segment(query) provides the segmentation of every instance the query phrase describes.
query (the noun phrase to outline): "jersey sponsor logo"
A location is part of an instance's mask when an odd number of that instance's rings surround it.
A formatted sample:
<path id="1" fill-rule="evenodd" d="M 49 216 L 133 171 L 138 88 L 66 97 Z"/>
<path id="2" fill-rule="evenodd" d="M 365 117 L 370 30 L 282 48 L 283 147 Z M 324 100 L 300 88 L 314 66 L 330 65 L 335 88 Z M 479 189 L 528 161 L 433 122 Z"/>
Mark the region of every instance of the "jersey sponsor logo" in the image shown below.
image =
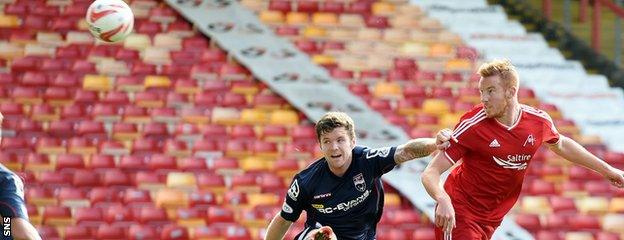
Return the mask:
<path id="1" fill-rule="evenodd" d="M 300 190 L 297 179 L 295 179 L 291 185 L 288 191 L 288 195 L 292 200 L 297 201 L 297 198 L 300 192 Z"/>
<path id="2" fill-rule="evenodd" d="M 316 209 L 320 209 L 324 208 L 324 205 L 322 204 L 311 204 L 312 207 Z"/>
<path id="3" fill-rule="evenodd" d="M 366 158 L 368 159 L 376 157 L 380 157 L 384 158 L 388 156 L 390 152 L 391 147 L 384 147 L 382 148 L 372 149 L 367 153 Z"/>
<path id="4" fill-rule="evenodd" d="M 344 202 L 338 204 L 334 207 L 324 207 L 323 205 L 317 204 L 313 205 L 320 213 L 329 214 L 330 214 L 337 211 L 342 211 L 346 212 L 352 208 L 357 206 L 363 202 L 370 196 L 371 190 L 366 190 L 363 194 L 359 196 L 355 199 Z"/>
<path id="5" fill-rule="evenodd" d="M 313 197 L 313 199 L 317 199 L 329 197 L 331 196 L 331 193 L 322 193 L 324 194 L 320 194 Z"/>
<path id="6" fill-rule="evenodd" d="M 531 144 L 529 145 L 534 146 L 535 140 L 532 134 L 529 134 L 529 135 L 525 141 L 523 145 L 525 147 L 528 145 L 526 144 Z"/>
<path id="7" fill-rule="evenodd" d="M 500 158 L 494 156 L 492 157 L 497 164 L 502 167 L 508 169 L 522 170 L 526 169 L 528 165 L 526 161 L 530 160 L 531 156 L 532 155 L 508 155 L 507 158 L 509 160 L 504 160 Z"/>
<path id="8" fill-rule="evenodd" d="M 353 181 L 356 188 L 358 190 L 361 192 L 364 192 L 366 189 L 366 184 L 362 173 L 360 173 L 353 177 Z"/>
<path id="9" fill-rule="evenodd" d="M 290 206 L 285 202 L 284 201 L 282 208 L 283 211 L 290 214 L 291 213 L 293 213 L 293 210 L 291 206 Z"/>
<path id="10" fill-rule="evenodd" d="M 493 148 L 497 148 L 501 146 L 500 145 L 498 141 L 496 140 L 498 139 L 494 139 L 489 145 L 489 147 Z"/>

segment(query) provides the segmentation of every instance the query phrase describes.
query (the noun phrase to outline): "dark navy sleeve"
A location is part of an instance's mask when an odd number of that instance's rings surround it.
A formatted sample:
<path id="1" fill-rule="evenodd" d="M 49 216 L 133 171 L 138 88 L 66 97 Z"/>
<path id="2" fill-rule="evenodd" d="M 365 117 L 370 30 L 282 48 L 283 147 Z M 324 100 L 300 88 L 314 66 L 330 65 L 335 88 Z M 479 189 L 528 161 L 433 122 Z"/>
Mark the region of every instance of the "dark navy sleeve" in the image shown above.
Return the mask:
<path id="1" fill-rule="evenodd" d="M 304 197 L 304 193 L 299 175 L 296 175 L 293 180 L 289 188 L 284 201 L 280 215 L 285 219 L 289 221 L 294 222 L 298 219 L 301 213 L 304 209 L 306 205 L 304 202 L 308 200 Z"/>
<path id="2" fill-rule="evenodd" d="M 394 158 L 394 154 L 396 150 L 396 147 L 385 147 L 381 148 L 372 149 L 366 148 L 364 151 L 363 158 L 367 161 L 373 175 L 377 177 L 382 175 L 388 172 L 393 169 L 396 164 Z"/>

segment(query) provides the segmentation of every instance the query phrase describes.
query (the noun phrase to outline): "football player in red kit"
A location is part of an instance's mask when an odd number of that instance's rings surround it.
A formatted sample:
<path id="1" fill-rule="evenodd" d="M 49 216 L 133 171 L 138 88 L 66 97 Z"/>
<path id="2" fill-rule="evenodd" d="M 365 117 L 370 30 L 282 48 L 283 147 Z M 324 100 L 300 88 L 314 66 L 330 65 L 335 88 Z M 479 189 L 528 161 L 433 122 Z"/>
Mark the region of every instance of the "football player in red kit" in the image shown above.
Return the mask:
<path id="1" fill-rule="evenodd" d="M 422 174 L 422 181 L 427 191 L 437 203 L 435 212 L 436 238 L 440 240 L 455 239 L 467 240 L 478 239 L 490 239 L 503 218 L 516 202 L 520 193 L 524 177 L 532 158 L 543 142 L 554 152 L 567 160 L 595 171 L 605 177 L 612 185 L 622 188 L 624 184 L 624 172 L 609 165 L 589 152 L 573 140 L 559 134 L 550 117 L 546 112 L 519 103 L 517 94 L 519 86 L 519 78 L 514 66 L 507 60 L 499 60 L 483 64 L 478 71 L 481 77 L 479 84 L 481 104 L 464 114 L 452 133 L 448 148 L 436 155 Z M 441 174 L 455 165 L 442 189 L 439 183 Z"/>

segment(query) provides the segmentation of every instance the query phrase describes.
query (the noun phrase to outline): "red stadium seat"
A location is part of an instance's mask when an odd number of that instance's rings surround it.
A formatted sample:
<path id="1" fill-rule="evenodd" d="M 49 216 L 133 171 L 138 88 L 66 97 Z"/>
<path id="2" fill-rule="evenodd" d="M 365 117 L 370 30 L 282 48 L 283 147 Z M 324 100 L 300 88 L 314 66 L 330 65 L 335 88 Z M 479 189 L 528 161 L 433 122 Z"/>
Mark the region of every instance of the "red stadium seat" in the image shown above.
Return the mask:
<path id="1" fill-rule="evenodd" d="M 75 187 L 92 187 L 99 186 L 101 185 L 100 180 L 100 175 L 89 170 L 77 170 L 73 175 L 72 185 Z"/>
<path id="2" fill-rule="evenodd" d="M 540 220 L 538 215 L 534 214 L 518 214 L 515 218 L 515 222 L 522 227 L 527 230 L 531 232 L 534 232 L 540 229 L 541 229 Z"/>
<path id="3" fill-rule="evenodd" d="M 104 172 L 102 181 L 104 186 L 129 186 L 131 185 L 130 180 L 127 174 L 119 170 L 115 169 L 113 170 L 109 170 Z"/>
<path id="4" fill-rule="evenodd" d="M 151 207 L 144 207 L 140 209 L 140 210 L 138 218 L 139 223 L 152 225 L 156 226 L 164 224 L 168 222 L 167 214 L 164 209 L 155 208 Z"/>
<path id="5" fill-rule="evenodd" d="M 135 189 L 129 188 L 124 191 L 123 195 L 123 199 L 124 206 L 131 207 L 142 207 L 149 206 L 153 205 L 151 197 L 148 191 L 144 190 Z"/>
<path id="6" fill-rule="evenodd" d="M 73 239 L 71 240 L 78 239 L 93 239 L 94 237 L 94 233 L 92 227 L 96 227 L 94 226 L 88 226 L 83 225 L 79 226 L 68 226 L 64 228 L 64 239 Z"/>
<path id="7" fill-rule="evenodd" d="M 101 208 L 97 208 L 93 207 L 94 208 L 85 207 L 87 208 L 78 208 L 74 210 L 74 217 L 76 221 L 76 224 L 80 226 L 98 226 L 104 224 L 102 210 Z"/>
<path id="8" fill-rule="evenodd" d="M 163 227 L 160 237 L 160 239 L 164 240 L 185 239 L 189 239 L 189 236 L 188 229 L 184 227 L 175 225 L 167 225 Z"/>
<path id="9" fill-rule="evenodd" d="M 85 167 L 85 163 L 82 155 L 74 154 L 62 154 L 57 156 L 56 165 L 56 170 L 70 169 L 74 170 L 77 169 L 81 169 Z"/>
<path id="10" fill-rule="evenodd" d="M 120 226 L 102 225 L 98 227 L 96 234 L 96 238 L 99 239 L 125 239 L 126 237 L 124 227 Z"/>
<path id="11" fill-rule="evenodd" d="M 198 157 L 186 157 L 188 158 L 183 158 L 178 161 L 178 169 L 182 171 L 191 172 L 201 172 L 212 171 L 212 169 L 209 169 L 204 158 Z"/>
<path id="12" fill-rule="evenodd" d="M 131 239 L 156 239 L 158 234 L 155 228 L 155 227 L 144 225 L 133 224 L 129 227 L 127 237 Z"/>
<path id="13" fill-rule="evenodd" d="M 429 240 L 435 240 L 435 233 L 433 228 L 418 228 L 420 229 L 416 229 L 412 234 L 412 239 Z"/>
<path id="14" fill-rule="evenodd" d="M 96 187 L 91 189 L 88 195 L 92 207 L 109 206 L 117 204 L 121 201 L 120 196 L 120 192 L 115 189 L 108 187 Z"/>
<path id="15" fill-rule="evenodd" d="M 70 225 L 73 220 L 72 219 L 71 209 L 67 207 L 57 206 L 46 206 L 44 210 L 43 217 L 43 224 L 47 225 L 58 226 L 66 226 Z"/>

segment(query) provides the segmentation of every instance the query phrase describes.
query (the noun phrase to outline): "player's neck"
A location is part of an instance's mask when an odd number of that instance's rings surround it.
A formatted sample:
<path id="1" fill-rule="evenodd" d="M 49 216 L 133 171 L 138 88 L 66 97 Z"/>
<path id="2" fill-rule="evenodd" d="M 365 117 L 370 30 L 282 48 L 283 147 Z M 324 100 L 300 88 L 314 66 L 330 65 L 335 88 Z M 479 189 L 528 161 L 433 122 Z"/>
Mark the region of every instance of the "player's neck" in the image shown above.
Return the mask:
<path id="1" fill-rule="evenodd" d="M 520 116 L 520 104 L 516 101 L 512 101 L 509 106 L 501 117 L 496 118 L 496 120 L 503 124 L 507 126 L 511 126 L 515 124 Z"/>
<path id="2" fill-rule="evenodd" d="M 336 176 L 339 177 L 343 177 L 347 170 L 350 165 L 344 166 L 341 168 L 332 168 L 332 166 L 329 166 L 330 171 Z"/>

